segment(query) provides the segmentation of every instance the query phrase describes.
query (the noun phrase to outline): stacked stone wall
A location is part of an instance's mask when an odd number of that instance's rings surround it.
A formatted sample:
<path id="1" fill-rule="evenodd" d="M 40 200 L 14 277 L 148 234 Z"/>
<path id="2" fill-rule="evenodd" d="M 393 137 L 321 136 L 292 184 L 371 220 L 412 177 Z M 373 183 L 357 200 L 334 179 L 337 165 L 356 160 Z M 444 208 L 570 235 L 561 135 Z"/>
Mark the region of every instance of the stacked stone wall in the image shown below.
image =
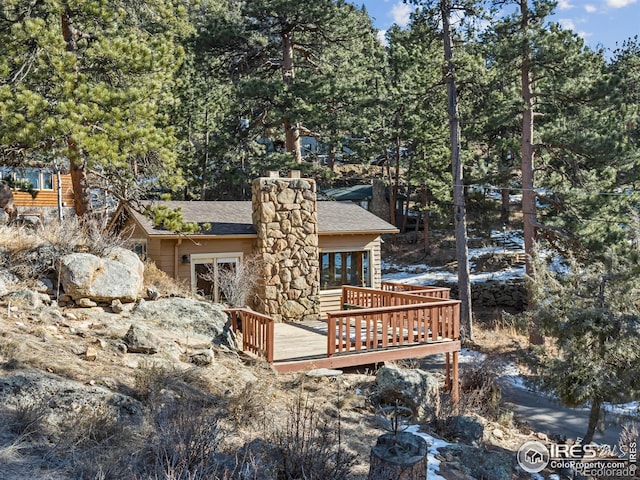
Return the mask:
<path id="1" fill-rule="evenodd" d="M 263 303 L 263 312 L 278 321 L 298 321 L 318 318 L 320 313 L 319 292 L 319 259 L 316 187 L 315 180 L 300 178 L 296 171 L 288 178 L 281 178 L 274 174 L 254 180 L 252 188 L 253 222 L 257 231 L 255 253 L 262 258 L 263 268 L 261 285 L 258 293 Z"/>
<path id="2" fill-rule="evenodd" d="M 511 311 L 521 311 L 526 308 L 527 298 L 526 288 L 523 281 L 519 279 L 515 280 L 500 281 L 494 280 L 471 284 L 471 295 L 473 308 L 491 308 L 496 307 Z M 443 286 L 451 288 L 451 298 L 458 298 L 458 287 L 456 283 L 436 282 L 439 286 Z"/>

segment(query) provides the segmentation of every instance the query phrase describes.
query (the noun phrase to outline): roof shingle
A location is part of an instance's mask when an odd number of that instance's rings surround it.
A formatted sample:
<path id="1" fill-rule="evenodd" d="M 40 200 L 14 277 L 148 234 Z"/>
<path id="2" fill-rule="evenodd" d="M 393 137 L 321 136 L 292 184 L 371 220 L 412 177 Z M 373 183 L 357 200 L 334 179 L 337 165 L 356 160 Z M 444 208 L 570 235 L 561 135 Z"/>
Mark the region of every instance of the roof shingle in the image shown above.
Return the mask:
<path id="1" fill-rule="evenodd" d="M 196 235 L 255 235 L 256 230 L 252 223 L 252 207 L 250 201 L 169 201 L 160 203 L 172 209 L 180 209 L 185 221 L 201 224 L 209 223 L 211 228 Z M 374 233 L 394 233 L 398 231 L 395 227 L 352 202 L 319 201 L 318 206 L 318 224 L 319 234 Z M 154 226 L 148 218 L 138 212 L 132 211 L 136 219 L 148 235 L 170 235 L 173 233 L 164 229 Z"/>

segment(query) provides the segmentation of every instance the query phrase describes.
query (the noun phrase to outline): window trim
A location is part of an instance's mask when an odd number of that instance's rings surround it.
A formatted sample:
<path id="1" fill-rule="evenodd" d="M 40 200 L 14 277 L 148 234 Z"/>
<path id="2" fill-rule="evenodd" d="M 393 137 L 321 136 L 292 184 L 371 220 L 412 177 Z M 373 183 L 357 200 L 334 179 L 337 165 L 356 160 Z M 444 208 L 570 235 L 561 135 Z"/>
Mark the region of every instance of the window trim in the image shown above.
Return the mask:
<path id="1" fill-rule="evenodd" d="M 231 261 L 235 261 L 236 265 L 239 266 L 243 258 L 243 252 L 219 252 L 217 253 L 197 253 L 189 255 L 191 289 L 193 293 L 197 293 L 197 288 L 196 265 L 209 264 L 213 264 L 217 266 L 220 260 L 229 260 L 225 263 L 231 263 Z M 214 286 L 214 302 L 219 302 L 219 290 Z"/>
<path id="2" fill-rule="evenodd" d="M 37 171 L 37 185 L 32 184 L 34 191 L 46 191 L 51 192 L 56 190 L 56 184 L 55 173 L 51 170 L 47 168 L 24 166 L 26 167 L 0 167 L 0 180 L 10 178 L 12 182 L 18 181 L 19 171 L 23 171 L 25 178 L 21 179 L 31 182 L 27 179 L 27 171 Z M 51 178 L 51 188 L 44 188 L 44 176 L 45 172 L 49 174 Z"/>
<path id="3" fill-rule="evenodd" d="M 320 267 L 319 271 L 320 281 L 320 293 L 323 294 L 336 293 L 341 291 L 342 286 L 338 287 L 333 287 L 325 289 L 322 288 L 322 255 L 326 253 L 347 253 L 366 252 L 368 255 L 368 264 L 367 269 L 369 273 L 369 288 L 373 285 L 374 280 L 373 273 L 373 248 L 363 248 L 341 247 L 336 248 L 319 248 L 319 263 Z"/>

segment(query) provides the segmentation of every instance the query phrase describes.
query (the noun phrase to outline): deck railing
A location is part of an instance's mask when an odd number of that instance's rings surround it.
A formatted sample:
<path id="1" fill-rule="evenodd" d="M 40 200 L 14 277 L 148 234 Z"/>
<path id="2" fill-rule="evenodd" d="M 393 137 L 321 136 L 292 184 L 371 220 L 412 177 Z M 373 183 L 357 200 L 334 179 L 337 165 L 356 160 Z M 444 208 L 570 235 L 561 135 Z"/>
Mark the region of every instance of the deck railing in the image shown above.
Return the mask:
<path id="1" fill-rule="evenodd" d="M 429 296 L 444 299 L 450 299 L 450 288 L 444 287 L 428 286 L 412 285 L 395 282 L 383 281 L 381 284 L 381 289 L 399 292 L 410 292 L 417 295 Z"/>
<path id="2" fill-rule="evenodd" d="M 272 363 L 274 359 L 274 320 L 270 317 L 251 310 L 246 308 L 233 308 L 224 310 L 230 314 L 232 330 L 236 333 L 242 332 L 242 349 L 264 357 L 268 363 Z"/>
<path id="3" fill-rule="evenodd" d="M 403 346 L 459 340 L 459 300 L 433 300 L 422 297 L 423 303 L 414 303 L 416 296 L 406 295 L 407 304 L 331 312 L 327 313 L 328 324 L 327 353 L 331 357 L 334 353 L 361 352 L 397 346 Z"/>
<path id="4" fill-rule="evenodd" d="M 342 297 L 341 301 L 343 309 L 347 310 L 358 308 L 375 308 L 387 306 L 394 306 L 436 302 L 443 301 L 442 297 L 433 296 L 429 294 L 433 290 L 412 290 L 408 291 L 387 289 L 383 290 L 365 287 L 342 286 Z M 448 288 L 446 292 L 435 292 L 438 294 L 446 294 L 448 300 Z"/>

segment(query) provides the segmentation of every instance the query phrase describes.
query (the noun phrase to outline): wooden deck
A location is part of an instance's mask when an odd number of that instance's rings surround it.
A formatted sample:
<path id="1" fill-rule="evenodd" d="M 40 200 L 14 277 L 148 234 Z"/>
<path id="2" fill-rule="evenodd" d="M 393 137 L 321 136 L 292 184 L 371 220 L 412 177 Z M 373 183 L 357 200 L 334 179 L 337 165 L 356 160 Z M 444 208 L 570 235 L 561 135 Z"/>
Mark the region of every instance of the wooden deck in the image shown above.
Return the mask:
<path id="1" fill-rule="evenodd" d="M 317 368 L 343 368 L 376 364 L 389 361 L 445 354 L 447 383 L 453 398 L 457 401 L 458 365 L 458 356 L 461 346 L 459 335 L 459 300 L 448 300 L 448 292 L 418 290 L 410 292 L 405 289 L 387 285 L 384 290 L 343 286 L 343 304 L 349 309 L 327 313 L 327 320 L 308 321 L 297 323 L 275 323 L 270 317 L 244 309 L 230 309 L 233 330 L 242 333 L 243 349 L 263 356 L 277 372 L 286 373 Z M 431 297 L 428 293 L 435 293 L 439 296 Z"/>

